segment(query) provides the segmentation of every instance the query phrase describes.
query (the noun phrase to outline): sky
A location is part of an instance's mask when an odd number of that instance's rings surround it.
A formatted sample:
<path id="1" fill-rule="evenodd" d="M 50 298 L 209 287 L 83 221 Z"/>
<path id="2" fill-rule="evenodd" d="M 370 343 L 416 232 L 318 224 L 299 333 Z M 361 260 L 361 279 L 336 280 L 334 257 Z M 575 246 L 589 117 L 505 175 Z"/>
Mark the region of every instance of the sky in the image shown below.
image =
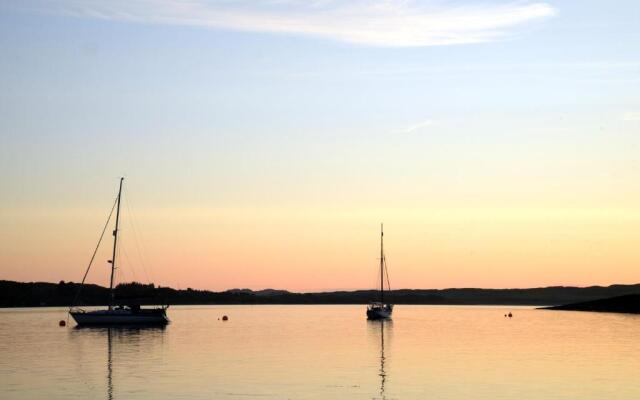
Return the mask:
<path id="1" fill-rule="evenodd" d="M 275 288 L 303 291 L 373 288 L 376 284 L 380 222 L 385 223 L 385 248 L 392 288 L 588 286 L 640 282 L 640 2 L 581 1 L 277 0 L 111 0 L 0 0 L 0 279 L 55 282 L 81 280 L 116 195 L 119 176 L 125 176 L 118 281 L 143 281 L 171 287 L 223 290 L 231 288 Z M 89 282 L 108 285 L 111 237 L 107 234 L 88 277 Z"/>

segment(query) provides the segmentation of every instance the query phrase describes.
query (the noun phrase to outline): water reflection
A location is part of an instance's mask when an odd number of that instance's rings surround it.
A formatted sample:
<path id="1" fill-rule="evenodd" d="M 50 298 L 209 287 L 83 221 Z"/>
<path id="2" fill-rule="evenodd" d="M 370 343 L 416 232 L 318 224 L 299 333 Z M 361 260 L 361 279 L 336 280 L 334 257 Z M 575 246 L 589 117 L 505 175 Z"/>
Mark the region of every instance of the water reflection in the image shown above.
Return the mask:
<path id="1" fill-rule="evenodd" d="M 107 400 L 113 400 L 113 380 L 112 375 L 113 371 L 112 364 L 112 328 L 107 328 L 108 342 L 108 348 L 107 371 Z"/>
<path id="2" fill-rule="evenodd" d="M 370 335 L 379 339 L 380 347 L 379 345 L 380 362 L 380 366 L 378 371 L 378 375 L 380 379 L 380 384 L 379 391 L 381 399 L 386 399 L 385 392 L 385 386 L 387 382 L 388 375 L 388 371 L 385 367 L 385 363 L 389 362 L 385 353 L 385 332 L 387 336 L 387 340 L 389 340 L 392 333 L 393 324 L 393 320 L 369 320 L 368 322 L 370 330 Z"/>
<path id="3" fill-rule="evenodd" d="M 525 400 L 640 399 L 640 318 L 613 314 L 545 311 L 519 308 L 515 318 L 507 322 L 498 308 L 486 307 L 407 306 L 407 316 L 397 314 L 393 322 L 367 322 L 361 315 L 361 306 L 232 306 L 183 307 L 173 310 L 178 323 L 162 329 L 111 329 L 111 357 L 107 329 L 62 329 L 54 322 L 65 317 L 66 310 L 33 309 L 0 311 L 0 399 L 82 400 L 107 398 L 133 400 L 215 399 L 220 400 L 279 399 L 334 400 L 408 399 L 489 400 L 516 398 Z M 232 315 L 230 321 L 223 323 L 215 317 L 224 313 Z M 314 369 L 307 368 L 312 360 Z"/>
<path id="4" fill-rule="evenodd" d="M 106 350 L 107 360 L 106 367 L 107 373 L 106 378 L 106 388 L 107 394 L 106 398 L 109 400 L 114 400 L 114 354 L 119 348 L 121 353 L 130 352 L 136 349 L 145 351 L 151 351 L 155 345 L 155 341 L 159 338 L 161 339 L 166 327 L 154 325 L 153 326 L 135 325 L 137 326 L 120 326 L 86 327 L 77 326 L 72 330 L 71 338 L 80 341 L 88 339 L 92 342 L 98 341 L 106 336 Z M 83 355 L 82 346 L 80 346 L 79 355 L 80 368 L 82 368 L 82 363 Z"/>

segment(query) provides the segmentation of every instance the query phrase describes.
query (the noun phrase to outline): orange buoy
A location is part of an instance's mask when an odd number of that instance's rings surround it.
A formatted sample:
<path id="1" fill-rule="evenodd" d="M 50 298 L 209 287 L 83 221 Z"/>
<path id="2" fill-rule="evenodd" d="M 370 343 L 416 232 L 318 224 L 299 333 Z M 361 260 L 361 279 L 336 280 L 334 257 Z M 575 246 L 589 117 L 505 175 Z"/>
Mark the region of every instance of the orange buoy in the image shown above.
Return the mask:
<path id="1" fill-rule="evenodd" d="M 60 320 L 59 322 L 59 326 L 62 327 L 66 326 L 66 322 L 64 320 Z"/>
<path id="2" fill-rule="evenodd" d="M 222 318 L 223 321 L 227 321 L 228 320 L 228 316 L 224 315 Z"/>

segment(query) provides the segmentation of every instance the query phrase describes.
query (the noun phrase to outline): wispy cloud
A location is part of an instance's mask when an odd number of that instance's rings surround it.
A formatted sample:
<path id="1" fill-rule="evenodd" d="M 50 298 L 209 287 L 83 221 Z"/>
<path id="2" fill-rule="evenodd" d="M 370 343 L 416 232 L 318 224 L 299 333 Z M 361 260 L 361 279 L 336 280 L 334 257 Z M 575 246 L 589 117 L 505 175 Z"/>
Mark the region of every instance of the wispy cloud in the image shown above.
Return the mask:
<path id="1" fill-rule="evenodd" d="M 413 0 L 221 0 L 48 0 L 43 3 L 48 11 L 59 12 L 76 16 L 145 23 L 183 25 L 247 31 L 308 35 L 353 43 L 380 46 L 397 46 L 401 47 L 447 45 L 486 42 L 496 40 L 507 35 L 519 25 L 553 16 L 557 11 L 547 3 L 524 1 L 508 2 L 493 0 L 463 4 L 458 1 L 449 4 L 441 1 Z"/>
<path id="2" fill-rule="evenodd" d="M 423 129 L 433 125 L 433 121 L 431 120 L 426 120 L 406 127 L 401 129 L 394 130 L 393 133 L 409 133 Z"/>
<path id="3" fill-rule="evenodd" d="M 625 121 L 640 121 L 640 112 L 636 111 L 632 111 L 634 112 L 627 112 L 622 115 L 622 119 Z"/>

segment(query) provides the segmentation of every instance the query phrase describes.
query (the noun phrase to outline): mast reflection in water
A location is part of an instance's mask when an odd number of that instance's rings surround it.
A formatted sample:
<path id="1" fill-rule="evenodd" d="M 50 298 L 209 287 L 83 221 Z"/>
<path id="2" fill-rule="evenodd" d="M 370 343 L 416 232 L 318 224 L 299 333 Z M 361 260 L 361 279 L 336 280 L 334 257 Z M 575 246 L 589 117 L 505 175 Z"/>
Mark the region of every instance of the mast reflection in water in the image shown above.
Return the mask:
<path id="1" fill-rule="evenodd" d="M 381 320 L 369 320 L 368 323 L 370 328 L 370 332 L 372 336 L 379 340 L 379 364 L 378 375 L 380 380 L 379 393 L 381 399 L 386 399 L 385 393 L 388 375 L 388 366 L 384 365 L 389 362 L 385 353 L 385 335 L 387 336 L 387 340 L 389 342 L 392 331 L 393 321 L 389 319 L 387 320 L 383 319 Z"/>
<path id="2" fill-rule="evenodd" d="M 149 325 L 136 325 L 132 326 L 85 327 L 77 326 L 73 329 L 71 337 L 81 343 L 87 341 L 94 343 L 101 337 L 106 337 L 106 399 L 111 400 L 115 399 L 114 378 L 116 371 L 116 362 L 114 360 L 114 355 L 121 354 L 128 354 L 128 358 L 132 355 L 132 351 L 151 351 L 156 344 L 162 345 L 162 336 L 166 328 L 165 326 Z M 80 369 L 82 369 L 82 361 L 85 356 L 82 352 L 82 346 L 80 346 L 79 360 L 80 364 Z M 90 352 L 95 354 L 95 349 Z"/>
<path id="3" fill-rule="evenodd" d="M 107 355 L 108 353 L 107 366 L 107 400 L 113 400 L 113 381 L 112 374 L 113 370 L 112 363 L 112 328 L 107 328 L 108 344 L 108 350 Z"/>

